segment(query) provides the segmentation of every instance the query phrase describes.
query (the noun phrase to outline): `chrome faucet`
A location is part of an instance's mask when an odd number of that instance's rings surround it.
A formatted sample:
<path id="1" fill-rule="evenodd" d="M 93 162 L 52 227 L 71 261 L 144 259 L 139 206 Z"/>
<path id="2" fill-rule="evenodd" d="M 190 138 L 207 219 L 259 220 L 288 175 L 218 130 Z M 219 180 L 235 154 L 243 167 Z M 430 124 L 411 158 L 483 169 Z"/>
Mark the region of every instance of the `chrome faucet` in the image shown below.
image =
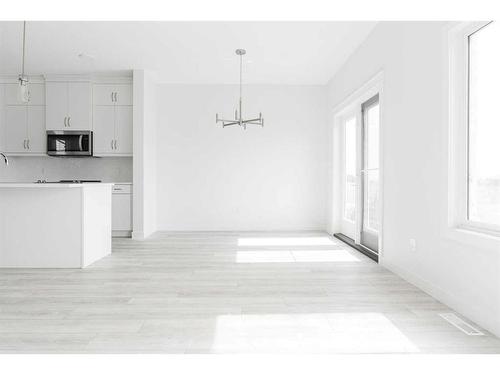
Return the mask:
<path id="1" fill-rule="evenodd" d="M 9 163 L 8 159 L 6 155 L 4 153 L 0 152 L 0 154 L 4 159 L 5 164 L 8 165 Z"/>

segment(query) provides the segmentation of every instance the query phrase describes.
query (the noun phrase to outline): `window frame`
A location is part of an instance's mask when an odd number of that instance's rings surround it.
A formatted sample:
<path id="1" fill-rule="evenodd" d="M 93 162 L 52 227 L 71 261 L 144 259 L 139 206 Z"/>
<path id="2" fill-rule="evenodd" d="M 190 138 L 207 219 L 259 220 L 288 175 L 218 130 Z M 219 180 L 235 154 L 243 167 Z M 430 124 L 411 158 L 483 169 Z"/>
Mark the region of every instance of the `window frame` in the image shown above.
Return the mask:
<path id="1" fill-rule="evenodd" d="M 461 22 L 454 25 L 448 32 L 449 54 L 449 127 L 448 206 L 448 227 L 461 230 L 480 233 L 495 237 L 500 237 L 500 226 L 493 224 L 469 220 L 469 127 L 469 37 L 488 25 L 492 21 L 482 21 L 480 22 Z"/>

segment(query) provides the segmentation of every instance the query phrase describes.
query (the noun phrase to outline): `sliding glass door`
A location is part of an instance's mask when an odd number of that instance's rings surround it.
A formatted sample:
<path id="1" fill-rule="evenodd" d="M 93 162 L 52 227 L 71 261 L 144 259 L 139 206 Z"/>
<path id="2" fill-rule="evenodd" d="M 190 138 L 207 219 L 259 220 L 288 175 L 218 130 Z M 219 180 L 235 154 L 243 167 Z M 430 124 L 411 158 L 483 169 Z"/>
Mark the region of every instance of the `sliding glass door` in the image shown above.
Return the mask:
<path id="1" fill-rule="evenodd" d="M 356 216 L 357 174 L 357 130 L 358 117 L 354 114 L 349 115 L 351 116 L 346 116 L 344 122 L 344 145 L 342 187 L 343 192 L 342 219 L 342 233 L 354 239 L 356 230 Z"/>
<path id="2" fill-rule="evenodd" d="M 379 110 L 379 95 L 377 94 L 365 101 L 361 102 L 342 117 L 342 156 L 341 161 L 342 173 L 340 182 L 342 191 L 341 234 L 348 237 L 352 243 L 365 253 L 377 256 L 379 248 L 379 234 L 381 218 L 380 208 L 379 167 L 379 155 L 380 151 L 379 140 L 380 115 Z"/>
<path id="3" fill-rule="evenodd" d="M 379 97 L 377 95 L 362 104 L 361 153 L 362 164 L 360 173 L 361 177 L 360 195 L 361 195 L 361 223 L 360 244 L 375 252 L 378 252 L 378 239 L 380 224 L 379 193 Z"/>

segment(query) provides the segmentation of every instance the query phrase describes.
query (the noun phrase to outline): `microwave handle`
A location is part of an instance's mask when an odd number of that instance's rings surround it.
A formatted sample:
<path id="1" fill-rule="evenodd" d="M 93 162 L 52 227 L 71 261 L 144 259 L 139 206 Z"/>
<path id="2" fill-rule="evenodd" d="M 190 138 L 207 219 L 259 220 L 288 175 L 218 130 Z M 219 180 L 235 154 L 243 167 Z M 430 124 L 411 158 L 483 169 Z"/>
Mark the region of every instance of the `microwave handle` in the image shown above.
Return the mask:
<path id="1" fill-rule="evenodd" d="M 83 151 L 83 135 L 80 135 L 79 138 L 79 151 Z"/>

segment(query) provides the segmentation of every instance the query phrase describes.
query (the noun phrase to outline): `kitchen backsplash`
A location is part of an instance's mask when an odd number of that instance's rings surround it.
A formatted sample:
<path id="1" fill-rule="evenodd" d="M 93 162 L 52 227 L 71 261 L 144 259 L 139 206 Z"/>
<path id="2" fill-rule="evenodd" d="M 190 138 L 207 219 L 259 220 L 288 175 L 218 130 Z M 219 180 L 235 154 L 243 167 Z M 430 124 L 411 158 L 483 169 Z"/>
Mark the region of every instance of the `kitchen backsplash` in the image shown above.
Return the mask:
<path id="1" fill-rule="evenodd" d="M 39 180 L 57 181 L 63 179 L 98 179 L 104 182 L 132 182 L 132 157 L 127 157 L 85 158 L 34 157 L 9 157 L 9 164 L 7 167 L 0 159 L 0 182 L 33 182 Z"/>

